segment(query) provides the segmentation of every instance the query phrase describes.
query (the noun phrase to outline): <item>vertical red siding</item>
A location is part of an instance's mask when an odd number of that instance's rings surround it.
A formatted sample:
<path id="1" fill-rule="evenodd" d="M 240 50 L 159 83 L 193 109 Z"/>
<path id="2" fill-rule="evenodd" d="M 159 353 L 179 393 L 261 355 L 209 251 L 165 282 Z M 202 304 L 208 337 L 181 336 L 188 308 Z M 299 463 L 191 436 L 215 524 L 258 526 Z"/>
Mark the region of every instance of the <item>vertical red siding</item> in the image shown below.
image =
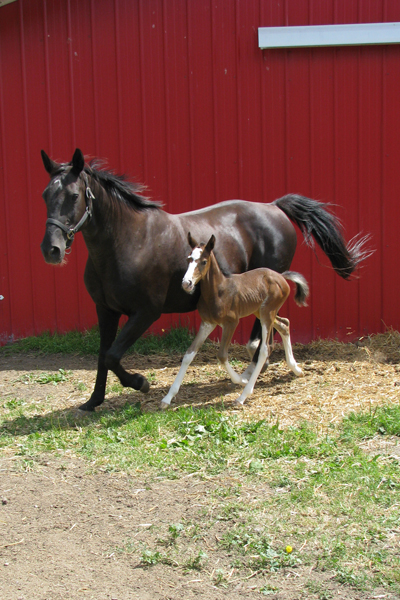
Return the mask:
<path id="1" fill-rule="evenodd" d="M 349 284 L 336 276 L 319 250 L 316 257 L 302 242 L 301 233 L 293 267 L 303 272 L 311 284 L 310 308 L 300 310 L 291 301 L 285 309 L 291 319 L 294 338 L 302 341 L 328 336 L 343 339 L 380 331 L 386 326 L 400 328 L 397 223 L 399 219 L 399 141 L 400 46 L 259 50 L 256 31 L 261 26 L 400 21 L 400 4 L 383 0 L 219 0 L 78 0 L 21 0 L 0 8 L 0 296 L 0 341 L 43 331 L 91 327 L 96 322 L 94 306 L 84 287 L 83 275 L 87 253 L 81 236 L 77 236 L 67 266 L 55 269 L 45 265 L 40 252 L 46 210 L 40 197 L 47 180 L 39 155 L 42 147 L 55 159 L 69 160 L 77 145 L 88 155 L 107 159 L 112 167 L 148 184 L 151 195 L 163 201 L 168 212 L 181 212 L 235 197 L 268 202 L 286 193 L 295 192 L 334 204 L 348 239 L 360 231 L 372 234 L 376 251 L 362 270 L 360 279 Z M 152 328 L 155 332 L 176 322 L 196 324 L 196 316 L 165 316 Z M 252 323 L 249 319 L 238 329 L 237 339 L 245 341 Z"/>

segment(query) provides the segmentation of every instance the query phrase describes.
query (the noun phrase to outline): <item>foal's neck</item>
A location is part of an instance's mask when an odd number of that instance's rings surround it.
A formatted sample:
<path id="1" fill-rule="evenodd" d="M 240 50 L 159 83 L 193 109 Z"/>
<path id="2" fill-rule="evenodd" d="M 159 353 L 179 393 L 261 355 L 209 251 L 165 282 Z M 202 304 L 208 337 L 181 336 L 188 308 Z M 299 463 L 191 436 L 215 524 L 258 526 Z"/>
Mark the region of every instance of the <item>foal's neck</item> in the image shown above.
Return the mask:
<path id="1" fill-rule="evenodd" d="M 202 278 L 201 283 L 201 293 L 204 295 L 209 293 L 214 294 L 217 292 L 219 286 L 225 282 L 226 278 L 222 272 L 217 261 L 213 252 L 211 252 L 210 257 L 210 265 L 205 277 Z"/>

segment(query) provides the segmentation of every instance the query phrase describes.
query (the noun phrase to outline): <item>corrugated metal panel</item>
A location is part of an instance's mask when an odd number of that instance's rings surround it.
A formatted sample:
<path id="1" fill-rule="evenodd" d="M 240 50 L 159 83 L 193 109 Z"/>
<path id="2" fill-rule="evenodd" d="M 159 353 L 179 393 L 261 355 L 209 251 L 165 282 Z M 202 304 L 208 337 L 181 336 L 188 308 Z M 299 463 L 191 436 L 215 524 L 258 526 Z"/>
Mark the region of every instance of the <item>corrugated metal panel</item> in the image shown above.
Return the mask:
<path id="1" fill-rule="evenodd" d="M 380 331 L 386 326 L 400 327 L 398 305 L 400 286 L 395 276 L 398 259 L 397 223 L 399 215 L 399 142 L 400 46 L 259 50 L 257 38 L 258 27 L 400 21 L 400 4 L 373 0 L 213 0 L 32 0 L 28 3 L 19 1 L 0 8 L 0 213 L 0 296 L 0 340 L 42 331 L 89 327 L 96 322 L 94 307 L 82 283 L 87 252 L 82 237 L 78 235 L 66 267 L 55 269 L 44 264 L 39 247 L 44 232 L 45 208 L 40 196 L 48 180 L 39 156 L 42 147 L 55 159 L 68 160 L 77 145 L 88 155 L 106 158 L 112 167 L 148 184 L 153 197 L 163 200 L 168 211 L 177 213 L 235 197 L 267 202 L 288 192 L 296 192 L 336 204 L 335 211 L 343 221 L 348 239 L 359 231 L 372 233 L 376 252 L 366 265 L 358 282 L 341 282 L 318 252 L 318 260 L 300 241 L 293 266 L 310 279 L 312 295 L 309 309 L 298 309 L 291 301 L 284 311 L 291 319 L 294 339 L 304 341 L 318 337 L 337 336 L 341 339 Z M 177 322 L 196 324 L 195 316 L 164 316 L 152 329 L 156 331 Z M 237 340 L 246 341 L 252 321 L 248 320 L 238 329 Z"/>

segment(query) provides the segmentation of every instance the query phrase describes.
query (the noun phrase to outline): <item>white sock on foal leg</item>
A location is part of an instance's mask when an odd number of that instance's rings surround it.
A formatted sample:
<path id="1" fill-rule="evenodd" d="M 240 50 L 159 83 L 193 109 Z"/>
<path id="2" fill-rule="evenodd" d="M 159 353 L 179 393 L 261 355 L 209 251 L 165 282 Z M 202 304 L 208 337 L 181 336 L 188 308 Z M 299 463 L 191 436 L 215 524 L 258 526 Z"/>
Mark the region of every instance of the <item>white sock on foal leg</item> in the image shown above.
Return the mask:
<path id="1" fill-rule="evenodd" d="M 166 409 L 170 404 L 172 400 L 177 394 L 189 366 L 195 357 L 199 349 L 206 339 L 214 329 L 217 326 L 203 321 L 200 326 L 199 330 L 195 339 L 182 359 L 182 363 L 179 371 L 168 393 L 161 402 L 161 408 Z"/>
<path id="2" fill-rule="evenodd" d="M 222 362 L 221 361 L 221 366 L 226 370 L 231 380 L 234 384 L 237 384 L 242 385 L 242 376 L 237 373 L 236 372 L 229 363 L 227 359 L 226 361 Z"/>
<path id="3" fill-rule="evenodd" d="M 304 374 L 294 358 L 291 344 L 290 335 L 281 335 L 285 351 L 285 356 L 288 367 L 299 377 L 304 376 Z"/>
<path id="4" fill-rule="evenodd" d="M 261 371 L 264 364 L 268 357 L 267 334 L 267 329 L 266 325 L 262 325 L 262 342 L 260 350 L 259 355 L 258 361 L 254 368 L 249 380 L 245 386 L 243 391 L 239 398 L 234 402 L 241 405 L 242 405 L 246 399 L 253 391 L 256 380 Z M 250 367 L 254 363 L 251 363 Z"/>

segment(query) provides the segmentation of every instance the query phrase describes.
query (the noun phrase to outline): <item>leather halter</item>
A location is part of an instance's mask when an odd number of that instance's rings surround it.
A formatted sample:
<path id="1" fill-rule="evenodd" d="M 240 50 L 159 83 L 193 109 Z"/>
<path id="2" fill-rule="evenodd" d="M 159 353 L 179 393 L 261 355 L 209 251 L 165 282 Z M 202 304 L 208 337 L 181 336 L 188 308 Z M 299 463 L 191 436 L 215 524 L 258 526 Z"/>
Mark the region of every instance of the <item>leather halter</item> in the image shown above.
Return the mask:
<path id="1" fill-rule="evenodd" d="M 66 234 L 67 240 L 66 244 L 66 248 L 69 249 L 74 239 L 75 234 L 82 228 L 86 221 L 92 217 L 92 202 L 95 198 L 92 192 L 88 182 L 87 174 L 84 171 L 83 175 L 85 183 L 85 198 L 86 206 L 85 213 L 76 225 L 69 227 L 61 222 L 55 219 L 49 218 L 46 221 L 46 225 L 51 224 L 56 226 L 63 230 Z"/>

